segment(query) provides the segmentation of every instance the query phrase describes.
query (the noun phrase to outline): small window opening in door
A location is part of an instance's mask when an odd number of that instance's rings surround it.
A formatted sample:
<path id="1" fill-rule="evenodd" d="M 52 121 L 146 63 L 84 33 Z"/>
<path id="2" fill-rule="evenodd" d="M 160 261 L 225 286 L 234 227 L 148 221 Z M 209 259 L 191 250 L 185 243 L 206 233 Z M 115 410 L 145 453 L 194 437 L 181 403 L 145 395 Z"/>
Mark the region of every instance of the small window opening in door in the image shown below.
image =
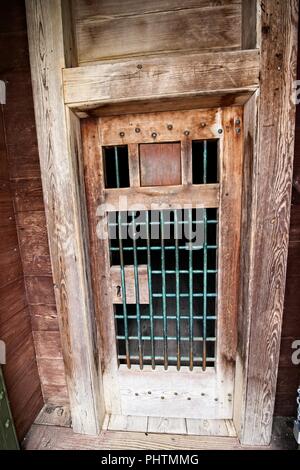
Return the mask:
<path id="1" fill-rule="evenodd" d="M 130 186 L 129 179 L 128 147 L 125 145 L 123 146 L 118 146 L 104 147 L 103 150 L 104 175 L 105 177 L 105 188 L 124 188 Z"/>
<path id="2" fill-rule="evenodd" d="M 119 364 L 137 365 L 141 368 L 145 365 L 150 365 L 154 368 L 159 365 L 174 366 L 179 370 L 181 366 L 200 367 L 204 370 L 215 365 L 215 355 L 217 311 L 216 307 L 217 293 L 217 237 L 218 209 L 203 209 L 203 216 L 198 219 L 196 209 L 190 209 L 187 218 L 181 218 L 178 210 L 169 211 L 159 210 L 159 217 L 152 218 L 151 211 L 109 213 L 111 269 L 112 277 L 119 276 L 112 288 L 116 290 L 114 301 L 118 356 Z M 197 224 L 203 224 L 204 232 L 203 242 L 191 249 L 187 244 L 186 231 L 190 229 L 195 233 Z M 146 238 L 139 238 L 135 241 L 125 235 L 127 228 L 138 219 L 138 224 L 146 227 Z M 177 231 L 181 223 L 183 227 L 183 236 L 179 239 Z M 151 237 L 151 228 L 156 225 L 158 229 L 155 237 Z M 164 238 L 166 229 L 169 237 Z M 125 299 L 123 295 L 123 287 L 125 291 Z"/>
<path id="3" fill-rule="evenodd" d="M 218 167 L 218 140 L 203 140 L 201 141 L 193 141 L 192 146 L 192 178 L 193 184 L 210 184 L 219 182 Z"/>

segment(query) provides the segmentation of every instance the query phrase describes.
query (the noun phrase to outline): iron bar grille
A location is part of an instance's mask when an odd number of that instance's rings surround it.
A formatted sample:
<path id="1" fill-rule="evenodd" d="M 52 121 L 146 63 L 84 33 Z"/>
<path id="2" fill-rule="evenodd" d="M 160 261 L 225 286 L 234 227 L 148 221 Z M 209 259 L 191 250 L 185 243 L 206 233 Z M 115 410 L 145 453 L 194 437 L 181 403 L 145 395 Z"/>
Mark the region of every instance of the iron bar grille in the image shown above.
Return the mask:
<path id="1" fill-rule="evenodd" d="M 120 266 L 121 280 L 122 304 L 114 304 L 119 364 L 138 364 L 142 370 L 144 365 L 163 365 L 166 369 L 170 366 L 176 366 L 179 371 L 181 366 L 202 367 L 213 366 L 215 362 L 217 277 L 217 209 L 202 209 L 202 216 L 197 218 L 197 209 L 187 209 L 187 216 L 183 216 L 181 210 L 160 210 L 154 217 L 154 211 L 124 212 L 110 212 L 108 219 L 111 265 Z M 148 304 L 140 303 L 140 294 L 139 269 L 140 265 L 147 265 L 149 300 Z M 133 266 L 135 293 L 135 304 L 126 303 L 126 266 Z M 202 243 L 191 246 L 189 242 L 191 232 L 195 233 L 197 225 L 202 226 Z M 144 236 L 133 236 L 138 233 Z"/>

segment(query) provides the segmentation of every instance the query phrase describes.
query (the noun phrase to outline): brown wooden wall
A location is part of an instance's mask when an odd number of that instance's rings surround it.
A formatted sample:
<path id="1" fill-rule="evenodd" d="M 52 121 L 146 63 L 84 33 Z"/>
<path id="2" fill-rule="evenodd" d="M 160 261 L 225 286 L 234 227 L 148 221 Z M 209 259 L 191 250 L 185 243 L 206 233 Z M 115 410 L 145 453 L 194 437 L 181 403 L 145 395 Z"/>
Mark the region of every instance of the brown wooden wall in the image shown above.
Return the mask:
<path id="1" fill-rule="evenodd" d="M 7 79 L 8 101 L 4 108 L 7 131 L 8 169 L 4 182 L 11 185 L 11 195 L 14 205 L 17 228 L 6 228 L 6 224 L 1 216 L 0 227 L 4 235 L 9 231 L 19 238 L 19 251 L 16 245 L 4 249 L 5 254 L 0 262 L 0 296 L 2 300 L 2 289 L 1 278 L 8 279 L 19 278 L 14 291 L 11 291 L 12 303 L 18 311 L 27 312 L 28 338 L 30 338 L 28 312 L 30 313 L 38 366 L 44 399 L 50 403 L 64 403 L 68 402 L 54 297 L 39 166 L 33 108 L 26 29 L 24 0 L 11 0 L 0 4 L 0 79 Z M 292 213 L 290 245 L 282 342 L 276 408 L 276 415 L 295 415 L 295 392 L 300 379 L 299 366 L 293 366 L 291 362 L 291 345 L 294 339 L 300 339 L 300 193 L 294 190 Z M 98 59 L 97 52 L 99 48 L 96 41 L 92 48 L 84 46 L 92 37 L 89 25 L 97 27 L 102 16 L 96 10 L 95 18 L 91 18 L 91 6 L 100 4 L 98 0 L 74 0 L 76 5 L 75 16 L 80 52 L 79 57 L 83 65 Z M 300 104 L 297 108 L 297 127 L 295 161 L 295 181 L 299 181 L 298 188 L 300 188 Z M 116 1 L 105 1 L 101 4 L 109 9 L 111 16 L 109 20 L 122 28 L 124 12 L 116 8 Z M 239 11 L 241 1 L 233 1 L 231 9 L 229 0 L 218 1 L 232 23 Z M 232 36 L 227 34 L 227 48 L 237 48 L 240 40 L 240 23 L 236 21 Z M 141 11 L 137 11 L 127 21 L 132 21 L 136 31 L 140 31 L 140 23 L 135 19 L 140 18 Z M 6 211 L 8 192 L 2 190 L 0 208 Z M 189 0 L 189 6 L 197 14 L 197 2 Z M 145 4 L 131 0 L 134 7 L 144 8 Z M 2 263 L 7 263 L 7 276 L 3 276 Z M 184 17 L 181 11 L 181 2 L 176 2 L 179 12 L 175 14 Z M 218 3 L 207 0 L 205 9 Z M 189 45 L 176 43 L 173 48 L 189 47 Z M 154 1 L 153 6 L 157 9 L 161 8 L 161 2 Z M 127 55 L 128 51 L 119 50 L 119 56 Z M 5 236 L 0 235 L 0 247 L 3 245 Z M 24 274 L 26 294 L 24 290 L 22 267 Z M 81 8 L 80 19 L 78 15 L 78 4 Z M 187 24 L 194 19 L 188 15 Z M 107 51 L 111 44 L 107 39 Z M 7 253 L 11 254 L 13 258 L 7 258 Z M 155 13 L 149 15 L 149 22 Z M 163 0 L 167 6 L 169 1 Z M 4 251 L 0 248 L 0 256 Z"/>
<path id="2" fill-rule="evenodd" d="M 46 227 L 35 125 L 27 38 L 25 4 L 24 0 L 11 0 L 0 3 L 0 79 L 7 81 L 7 102 L 4 106 L 6 132 L 8 169 L 7 178 L 10 184 L 12 200 L 17 228 L 13 235 L 9 231 L 10 243 L 9 249 L 13 249 L 13 244 L 19 244 L 19 259 L 14 251 L 9 270 L 18 266 L 18 283 L 10 293 L 10 297 L 20 311 L 19 303 L 24 303 L 26 318 L 16 317 L 17 325 L 11 325 L 12 336 L 16 326 L 24 329 L 26 324 L 26 334 L 32 329 L 44 401 L 58 403 L 67 402 L 67 397 L 63 364 L 60 351 L 59 335 Z M 36 372 L 34 386 L 38 387 L 38 376 Z M 31 336 L 31 357 L 34 354 Z M 24 414 L 29 416 L 32 412 L 27 409 Z M 9 263 L 8 254 L 3 262 Z M 38 401 L 41 408 L 41 394 Z M 6 374 L 8 382 L 10 377 Z M 8 323 L 5 328 L 10 328 Z"/>
<path id="3" fill-rule="evenodd" d="M 275 409 L 276 415 L 289 416 L 295 416 L 296 410 L 296 391 L 300 383 L 300 365 L 293 365 L 291 358 L 293 351 L 292 344 L 296 339 L 300 340 L 300 103 L 296 108 L 296 126 L 295 145 L 294 168 L 292 200 L 289 249 L 284 312 L 279 369 L 276 398 Z M 300 78 L 300 41 L 298 41 L 298 64 L 297 71 L 298 81 Z"/>
<path id="4" fill-rule="evenodd" d="M 23 438 L 43 405 L 43 401 L 35 354 L 30 317 L 30 309 L 27 300 L 20 249 L 18 242 L 18 237 L 8 161 L 8 147 L 6 138 L 9 133 L 7 127 L 6 107 L 0 105 L 0 229 L 1 233 L 0 238 L 0 339 L 6 343 L 6 363 L 3 368 L 8 394 L 19 440 Z M 0 32 L 0 52 L 6 36 Z"/>

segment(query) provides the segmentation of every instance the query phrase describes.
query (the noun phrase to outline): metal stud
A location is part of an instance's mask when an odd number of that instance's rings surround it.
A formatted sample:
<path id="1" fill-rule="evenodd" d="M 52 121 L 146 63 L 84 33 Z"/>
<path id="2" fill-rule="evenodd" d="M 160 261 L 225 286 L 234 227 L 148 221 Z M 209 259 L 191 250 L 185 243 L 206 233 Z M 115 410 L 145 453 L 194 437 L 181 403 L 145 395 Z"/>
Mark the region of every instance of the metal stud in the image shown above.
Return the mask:
<path id="1" fill-rule="evenodd" d="M 236 125 L 239 126 L 241 121 L 240 120 L 238 117 L 235 122 Z"/>
<path id="2" fill-rule="evenodd" d="M 172 130 L 173 129 L 173 125 L 172 124 L 168 124 L 167 127 L 168 130 Z"/>
<path id="3" fill-rule="evenodd" d="M 240 128 L 237 128 L 236 131 L 237 134 L 240 134 L 241 130 Z"/>
<path id="4" fill-rule="evenodd" d="M 136 133 L 140 133 L 141 129 L 138 127 L 136 127 L 135 130 Z"/>
<path id="5" fill-rule="evenodd" d="M 191 133 L 187 130 L 185 130 L 184 133 L 185 136 L 187 136 Z"/>
<path id="6" fill-rule="evenodd" d="M 202 128 L 206 127 L 206 123 L 205 122 L 201 122 L 200 125 Z"/>
<path id="7" fill-rule="evenodd" d="M 125 135 L 125 132 L 121 131 L 119 134 L 122 139 Z"/>
<path id="8" fill-rule="evenodd" d="M 153 132 L 152 135 L 153 138 L 156 138 L 157 137 L 157 133 L 155 132 Z"/>
<path id="9" fill-rule="evenodd" d="M 221 134 L 223 133 L 223 131 L 220 127 L 220 129 L 218 129 L 218 133 Z"/>

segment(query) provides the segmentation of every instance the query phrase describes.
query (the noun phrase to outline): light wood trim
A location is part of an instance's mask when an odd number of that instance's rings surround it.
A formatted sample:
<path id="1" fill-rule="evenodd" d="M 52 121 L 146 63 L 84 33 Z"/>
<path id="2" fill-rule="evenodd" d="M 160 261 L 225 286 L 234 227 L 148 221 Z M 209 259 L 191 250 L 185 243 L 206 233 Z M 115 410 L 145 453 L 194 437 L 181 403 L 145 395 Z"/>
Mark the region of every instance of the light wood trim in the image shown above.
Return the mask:
<path id="1" fill-rule="evenodd" d="M 129 174 L 130 186 L 133 187 L 139 187 L 140 185 L 140 172 L 139 151 L 139 145 L 137 144 L 128 144 L 128 154 Z"/>
<path id="2" fill-rule="evenodd" d="M 99 326 L 99 338 L 101 353 L 101 360 L 103 371 L 103 378 L 106 412 L 111 414 L 112 403 L 116 401 L 118 404 L 118 389 L 109 386 L 111 376 L 105 373 L 112 370 L 116 371 L 118 367 L 115 335 L 116 337 L 115 324 L 110 277 L 110 257 L 108 240 L 97 236 L 98 223 L 107 226 L 107 221 L 106 217 L 101 217 L 98 211 L 98 207 L 105 201 L 105 197 L 103 189 L 104 185 L 104 171 L 98 119 L 87 118 L 81 122 L 83 141 L 83 154 L 88 213 L 90 250 L 91 256 L 91 264 L 94 300 L 95 305 L 97 322 Z M 120 409 L 117 413 L 121 413 Z"/>
<path id="3" fill-rule="evenodd" d="M 237 324 L 239 281 L 240 245 L 241 203 L 243 156 L 243 137 L 242 108 L 225 108 L 222 113 L 224 134 L 220 142 L 219 170 L 220 174 L 221 187 L 219 217 L 218 269 L 219 273 L 218 280 L 218 320 L 217 327 L 219 331 L 217 335 L 217 368 L 220 367 L 223 373 L 229 377 L 234 375 L 237 341 Z"/>
<path id="4" fill-rule="evenodd" d="M 85 202 L 81 168 L 80 170 L 81 150 L 79 119 L 64 105 L 62 90 L 62 68 L 70 64 L 70 41 L 63 42 L 67 35 L 62 28 L 71 22 L 66 20 L 67 14 L 66 5 L 62 8 L 62 0 L 27 0 L 26 5 L 29 43 L 36 123 L 43 188 L 55 292 L 61 336 L 63 355 L 74 431 L 89 434 L 98 434 L 105 413 L 100 388 L 101 371 L 98 366 L 98 355 L 90 281 L 89 261 L 87 253 Z"/>
<path id="5" fill-rule="evenodd" d="M 65 69 L 63 73 L 65 103 L 71 106 L 78 106 L 79 103 L 99 105 L 109 102 L 124 101 L 148 100 L 175 97 L 214 93 L 248 90 L 255 91 L 259 83 L 259 53 L 255 50 L 250 51 L 236 51 L 199 54 L 178 54 L 174 56 L 164 56 L 138 59 L 128 59 L 121 62 L 105 63 L 90 66 Z"/>
<path id="6" fill-rule="evenodd" d="M 249 324 L 239 326 L 244 332 L 244 341 L 249 342 L 249 348 L 245 352 L 239 344 L 238 357 L 240 375 L 235 387 L 243 393 L 240 403 L 242 417 L 239 436 L 243 444 L 269 445 L 271 437 L 279 358 L 288 246 L 291 198 L 294 141 L 295 106 L 292 99 L 293 93 L 293 82 L 296 78 L 297 46 L 298 1 L 278 2 L 271 0 L 264 0 L 261 12 L 261 30 L 257 32 L 261 39 L 260 46 L 261 50 L 260 91 L 257 102 L 247 109 L 247 120 L 254 119 L 246 127 L 253 130 L 245 135 L 247 150 L 245 164 L 250 177 L 245 191 L 249 191 L 248 197 L 244 197 L 244 210 L 250 222 L 244 221 L 243 233 L 246 240 L 243 248 L 242 257 L 245 261 L 241 278 L 243 282 L 243 293 L 240 314 L 251 319 Z"/>
<path id="7" fill-rule="evenodd" d="M 219 207 L 219 184 L 208 184 L 206 185 L 167 186 L 161 187 L 156 186 L 150 187 L 111 189 L 105 189 L 105 200 L 108 205 L 106 210 L 108 212 L 117 210 L 121 210 L 120 206 L 126 201 L 129 209 L 122 210 L 135 210 L 129 207 L 135 206 L 139 206 L 141 210 L 149 210 L 155 206 L 167 209 L 178 208 L 183 207 L 183 205 L 192 205 L 193 207 L 214 208 Z"/>

